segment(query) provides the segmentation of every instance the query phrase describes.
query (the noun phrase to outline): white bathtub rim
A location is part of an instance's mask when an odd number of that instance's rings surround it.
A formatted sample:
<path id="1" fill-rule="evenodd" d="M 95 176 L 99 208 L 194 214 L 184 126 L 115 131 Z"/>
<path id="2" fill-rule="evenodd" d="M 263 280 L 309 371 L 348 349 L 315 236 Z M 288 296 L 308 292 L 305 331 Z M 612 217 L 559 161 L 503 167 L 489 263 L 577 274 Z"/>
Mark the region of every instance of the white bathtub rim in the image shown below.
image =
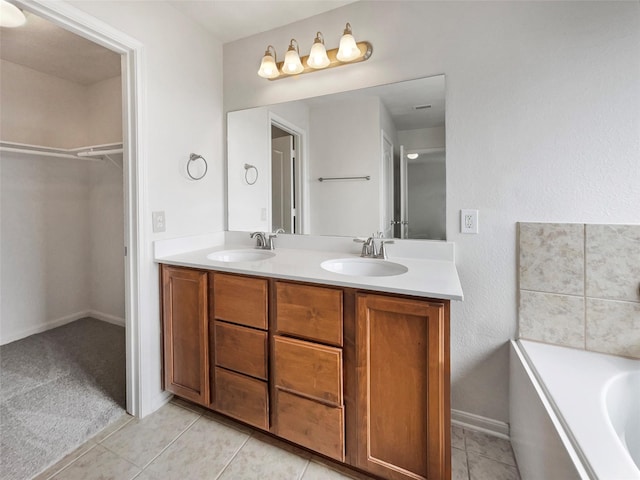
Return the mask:
<path id="1" fill-rule="evenodd" d="M 626 439 L 621 439 L 621 434 L 614 425 L 609 411 L 608 402 L 608 397 L 610 393 L 610 388 L 613 384 L 618 382 L 620 379 L 628 377 L 633 377 L 640 374 L 640 372 L 628 371 L 624 371 L 613 376 L 607 380 L 601 393 L 601 398 L 600 403 L 607 420 L 607 425 L 611 433 L 616 439 L 620 447 L 630 453 L 630 448 L 626 443 Z M 640 470 L 640 466 L 636 467 Z M 632 456 L 632 461 L 635 463 Z"/>
<path id="2" fill-rule="evenodd" d="M 574 465 L 581 479 L 586 480 L 597 479 L 590 466 L 580 449 L 576 449 L 577 442 L 569 437 L 570 432 L 564 423 L 563 419 L 556 414 L 557 408 L 552 402 L 551 398 L 546 389 L 541 383 L 537 374 L 531 367 L 531 361 L 522 347 L 519 340 L 511 340 L 512 345 L 539 398 L 563 445 L 567 453 Z"/>
<path id="3" fill-rule="evenodd" d="M 620 372 L 634 371 L 637 360 L 536 342 L 521 339 L 517 341 L 518 350 L 522 353 L 552 410 L 560 426 L 559 433 L 566 436 L 581 465 L 588 474 L 586 478 L 607 480 L 613 479 L 640 480 L 640 473 L 629 453 L 624 447 L 617 433 L 611 424 L 606 408 L 602 400 L 605 385 Z M 546 356 L 533 360 L 532 356 L 540 355 L 540 351 L 556 351 L 562 349 L 564 354 L 572 357 L 579 356 L 581 361 L 586 361 L 591 381 L 589 387 L 593 390 L 590 395 L 583 396 L 582 402 L 569 401 L 565 395 L 566 388 L 558 389 L 558 385 L 553 383 L 554 368 L 545 364 Z M 601 415 L 588 427 L 597 431 L 596 438 L 610 437 L 606 443 L 598 442 L 598 448 L 594 448 L 585 437 L 594 435 L 585 435 L 584 418 L 593 418 L 588 415 L 593 412 Z M 618 365 L 613 369 L 617 372 L 611 375 L 609 362 L 596 362 L 594 366 L 588 364 L 604 357 Z M 568 369 L 572 369 L 572 364 L 568 363 Z M 580 411 L 586 412 L 581 416 Z M 581 368 L 586 366 L 580 363 Z"/>

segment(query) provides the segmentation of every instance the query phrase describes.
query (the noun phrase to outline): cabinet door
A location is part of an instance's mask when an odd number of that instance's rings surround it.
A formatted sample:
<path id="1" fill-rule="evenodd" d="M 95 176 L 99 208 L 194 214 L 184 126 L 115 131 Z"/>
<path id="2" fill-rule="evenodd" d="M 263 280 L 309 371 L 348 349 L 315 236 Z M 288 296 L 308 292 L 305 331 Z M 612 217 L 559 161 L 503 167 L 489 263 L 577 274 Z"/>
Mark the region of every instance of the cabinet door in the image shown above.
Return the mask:
<path id="1" fill-rule="evenodd" d="M 208 316 L 207 293 L 207 272 L 178 267 L 170 267 L 162 265 L 162 300 L 164 359 L 164 385 L 166 390 L 197 403 L 206 405 L 208 397 L 208 359 L 207 322 Z"/>
<path id="2" fill-rule="evenodd" d="M 357 466 L 372 473 L 391 480 L 402 479 L 418 479 L 441 480 L 450 478 L 450 430 L 448 304 L 359 293 L 357 297 L 356 340 L 357 390 Z"/>

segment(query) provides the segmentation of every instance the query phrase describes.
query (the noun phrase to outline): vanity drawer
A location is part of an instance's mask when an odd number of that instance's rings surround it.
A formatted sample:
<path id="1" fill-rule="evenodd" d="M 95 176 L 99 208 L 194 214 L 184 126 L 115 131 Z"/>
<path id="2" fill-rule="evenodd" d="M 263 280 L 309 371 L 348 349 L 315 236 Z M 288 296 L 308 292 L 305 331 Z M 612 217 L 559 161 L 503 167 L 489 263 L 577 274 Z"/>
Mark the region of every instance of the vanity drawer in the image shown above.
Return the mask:
<path id="1" fill-rule="evenodd" d="M 262 429 L 268 429 L 268 390 L 266 382 L 215 367 L 215 410 Z"/>
<path id="2" fill-rule="evenodd" d="M 343 402 L 342 391 L 343 382 L 342 369 L 342 353 L 341 349 L 275 335 L 274 340 L 274 380 L 276 388 L 299 394 L 306 397 L 310 397 L 335 406 L 341 406 Z"/>
<path id="3" fill-rule="evenodd" d="M 267 280 L 263 279 L 216 273 L 210 273 L 210 283 L 213 287 L 213 312 L 215 319 L 223 320 L 234 323 L 266 330 L 268 324 L 267 305 L 268 291 Z"/>
<path id="4" fill-rule="evenodd" d="M 215 364 L 224 368 L 262 379 L 267 381 L 267 332 L 215 320 Z"/>
<path id="5" fill-rule="evenodd" d="M 340 461 L 344 461 L 344 407 L 332 407 L 282 391 L 276 390 L 275 434 L 293 442 Z"/>
<path id="6" fill-rule="evenodd" d="M 295 284 L 286 282 L 276 282 L 276 333 L 287 334 L 332 345 L 343 346 L 343 305 L 342 290 L 337 289 Z"/>

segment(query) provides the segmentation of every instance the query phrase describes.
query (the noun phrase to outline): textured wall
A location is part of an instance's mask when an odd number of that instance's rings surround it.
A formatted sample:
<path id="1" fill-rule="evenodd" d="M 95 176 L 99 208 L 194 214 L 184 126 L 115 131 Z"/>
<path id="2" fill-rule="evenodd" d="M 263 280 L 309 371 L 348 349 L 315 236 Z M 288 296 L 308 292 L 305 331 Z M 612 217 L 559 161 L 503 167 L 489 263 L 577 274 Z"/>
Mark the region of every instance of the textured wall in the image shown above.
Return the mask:
<path id="1" fill-rule="evenodd" d="M 508 422 L 508 339 L 515 337 L 517 321 L 516 221 L 535 221 L 594 223 L 635 223 L 639 222 L 640 188 L 640 2 L 410 2 L 360 1 L 312 18 L 224 45 L 224 105 L 226 111 L 443 73 L 446 77 L 447 237 L 456 243 L 457 264 L 466 300 L 452 305 L 452 404 L 455 409 Z M 301 52 L 311 47 L 314 32 L 323 31 L 328 48 L 335 48 L 345 22 L 350 22 L 356 39 L 370 40 L 375 50 L 367 62 L 269 83 L 255 74 L 265 45 L 272 44 L 282 53 L 292 36 L 300 41 Z M 480 209 L 480 234 L 474 235 L 459 234 L 459 209 L 474 208 Z"/>

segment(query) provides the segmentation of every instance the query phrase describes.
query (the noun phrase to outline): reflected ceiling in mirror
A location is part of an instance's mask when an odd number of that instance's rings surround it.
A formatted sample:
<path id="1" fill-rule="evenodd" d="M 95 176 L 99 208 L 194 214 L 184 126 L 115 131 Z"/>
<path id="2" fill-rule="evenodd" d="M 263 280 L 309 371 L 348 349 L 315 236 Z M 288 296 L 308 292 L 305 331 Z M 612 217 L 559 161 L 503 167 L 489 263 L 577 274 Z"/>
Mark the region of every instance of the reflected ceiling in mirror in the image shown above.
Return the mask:
<path id="1" fill-rule="evenodd" d="M 380 234 L 386 237 L 446 240 L 446 220 L 445 76 L 441 75 L 228 113 L 227 119 L 228 229 L 244 231 L 274 231 L 280 227 L 287 232 L 318 235 L 365 236 Z M 252 185 L 245 180 L 245 163 L 257 166 L 258 178 Z"/>

